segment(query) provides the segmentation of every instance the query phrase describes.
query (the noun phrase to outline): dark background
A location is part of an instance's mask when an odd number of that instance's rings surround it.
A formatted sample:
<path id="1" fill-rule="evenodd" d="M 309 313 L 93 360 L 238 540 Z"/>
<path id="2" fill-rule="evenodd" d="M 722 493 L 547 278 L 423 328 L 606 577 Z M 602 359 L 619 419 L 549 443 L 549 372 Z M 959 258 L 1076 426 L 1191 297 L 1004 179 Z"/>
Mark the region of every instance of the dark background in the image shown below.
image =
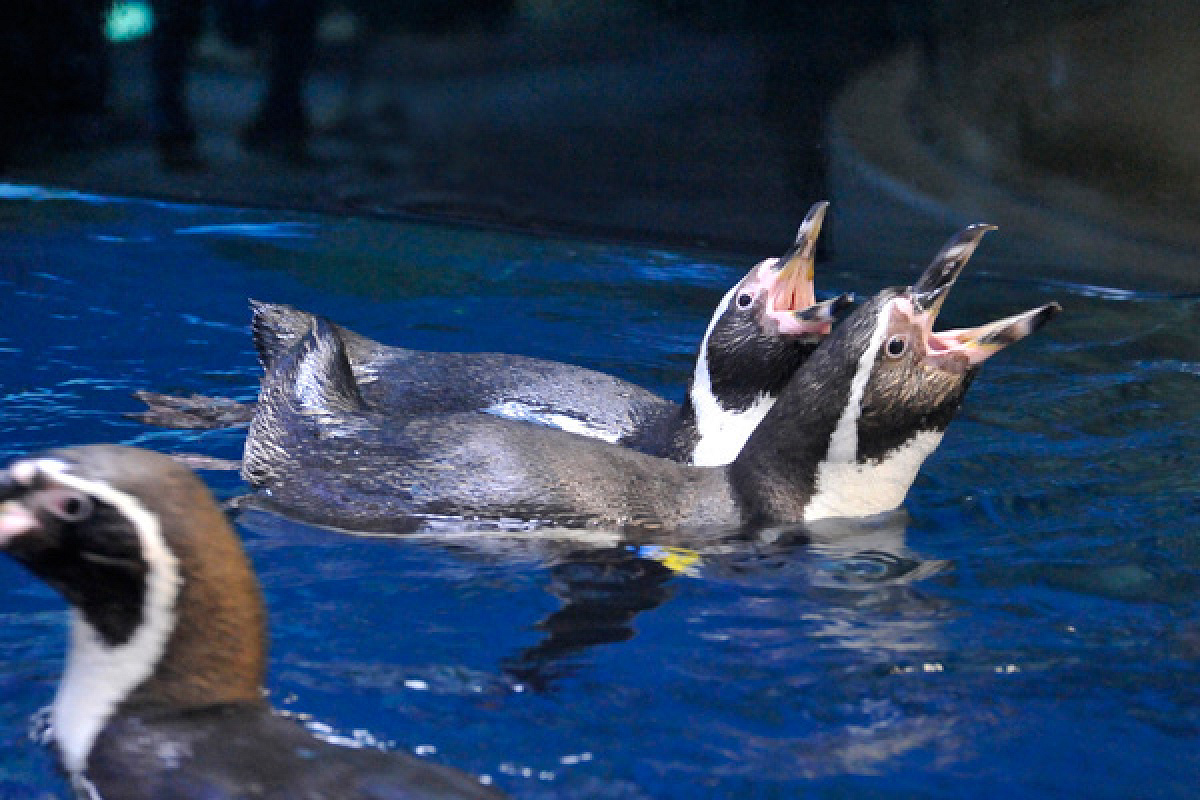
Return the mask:
<path id="1" fill-rule="evenodd" d="M 785 245 L 811 202 L 834 201 L 824 254 L 864 255 L 884 250 L 919 261 L 956 226 L 981 219 L 1001 224 L 1014 257 L 1075 276 L 1100 276 L 1118 285 L 1194 288 L 1200 170 L 1197 84 L 1200 68 L 1200 10 L 1190 2 L 904 2 L 803 3 L 702 0 L 470 0 L 348 1 L 323 3 L 304 93 L 309 132 L 296 148 L 248 148 L 244 133 L 264 95 L 272 42 L 254 9 L 277 0 L 220 0 L 209 5 L 203 34 L 188 49 L 187 105 L 196 127 L 195 160 L 182 167 L 163 157 L 151 120 L 150 36 L 115 43 L 103 35 L 109 3 L 98 0 L 17 0 L 0 8 L 0 96 L 4 105 L 0 160 L 7 181 L 241 205 L 374 214 L 409 214 L 767 255 Z"/>

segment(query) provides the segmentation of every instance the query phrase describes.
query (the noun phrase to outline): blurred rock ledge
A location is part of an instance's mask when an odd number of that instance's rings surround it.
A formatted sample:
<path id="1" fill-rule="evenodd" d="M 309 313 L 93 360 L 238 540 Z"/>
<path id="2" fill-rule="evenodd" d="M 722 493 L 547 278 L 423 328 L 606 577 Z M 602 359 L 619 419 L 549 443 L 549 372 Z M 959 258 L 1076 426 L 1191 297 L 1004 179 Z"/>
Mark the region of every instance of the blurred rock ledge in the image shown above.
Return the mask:
<path id="1" fill-rule="evenodd" d="M 1200 139 L 1187 133 L 1195 128 L 1194 96 L 1171 102 L 1200 64 L 1184 52 L 1200 26 L 1191 25 L 1189 34 L 1178 34 L 1157 11 L 1137 5 L 1047 28 L 1001 46 L 956 59 L 940 39 L 936 68 L 914 48 L 865 70 L 837 99 L 828 122 L 831 191 L 838 216 L 832 231 L 838 256 L 870 259 L 884 242 L 894 255 L 920 263 L 930 255 L 949 229 L 980 220 L 1001 226 L 985 249 L 993 265 L 1020 261 L 1043 269 L 1036 275 L 1125 288 L 1188 291 L 1200 289 L 1199 182 L 1189 178 L 1200 174 Z M 1157 53 L 1138 69 L 1120 68 L 1138 53 Z M 960 48 L 978 41 L 978 35 L 960 37 Z M 973 25 L 988 26 L 992 17 L 981 13 Z M 1166 68 L 1174 56 L 1183 67 Z"/>

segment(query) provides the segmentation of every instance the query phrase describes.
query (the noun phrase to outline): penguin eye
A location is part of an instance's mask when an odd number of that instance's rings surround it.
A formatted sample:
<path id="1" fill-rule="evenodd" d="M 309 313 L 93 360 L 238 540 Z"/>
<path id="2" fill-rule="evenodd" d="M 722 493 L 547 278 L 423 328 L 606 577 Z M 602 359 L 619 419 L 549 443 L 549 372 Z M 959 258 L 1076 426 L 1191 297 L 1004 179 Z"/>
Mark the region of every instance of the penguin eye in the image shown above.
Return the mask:
<path id="1" fill-rule="evenodd" d="M 886 352 L 889 357 L 898 358 L 906 352 L 908 347 L 908 337 L 900 333 L 889 338 L 886 344 Z"/>
<path id="2" fill-rule="evenodd" d="M 89 517 L 94 509 L 94 503 L 90 497 L 77 491 L 68 489 L 53 489 L 46 492 L 43 500 L 42 507 L 55 517 L 64 522 L 79 522 Z"/>
<path id="3" fill-rule="evenodd" d="M 737 298 L 737 304 L 739 308 L 747 308 L 754 302 L 754 296 L 749 293 L 741 293 Z"/>

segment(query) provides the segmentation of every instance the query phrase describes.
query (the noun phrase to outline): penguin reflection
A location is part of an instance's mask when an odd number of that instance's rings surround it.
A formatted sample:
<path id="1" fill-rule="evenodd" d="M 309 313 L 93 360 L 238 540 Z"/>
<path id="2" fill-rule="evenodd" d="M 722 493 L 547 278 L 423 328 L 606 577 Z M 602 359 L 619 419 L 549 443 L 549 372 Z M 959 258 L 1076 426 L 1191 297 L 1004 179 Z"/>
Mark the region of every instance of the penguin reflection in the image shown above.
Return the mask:
<path id="1" fill-rule="evenodd" d="M 552 691 L 556 682 L 578 669 L 585 653 L 595 647 L 633 641 L 637 616 L 663 607 L 674 598 L 680 582 L 693 577 L 755 589 L 782 587 L 806 597 L 807 617 L 814 637 L 836 637 L 840 647 L 898 655 L 914 648 L 936 650 L 936 618 L 942 604 L 922 591 L 918 583 L 947 569 L 946 561 L 924 558 L 910 551 L 905 544 L 906 514 L 895 513 L 864 521 L 839 520 L 806 527 L 793 526 L 763 530 L 751 535 L 732 530 L 715 538 L 631 542 L 590 549 L 573 547 L 553 557 L 549 590 L 562 604 L 533 627 L 543 635 L 537 643 L 504 660 L 504 669 L 513 679 L 538 691 Z M 847 627 L 845 613 L 849 608 L 861 615 L 861 625 Z M 903 622 L 896 621 L 897 612 L 904 612 Z"/>

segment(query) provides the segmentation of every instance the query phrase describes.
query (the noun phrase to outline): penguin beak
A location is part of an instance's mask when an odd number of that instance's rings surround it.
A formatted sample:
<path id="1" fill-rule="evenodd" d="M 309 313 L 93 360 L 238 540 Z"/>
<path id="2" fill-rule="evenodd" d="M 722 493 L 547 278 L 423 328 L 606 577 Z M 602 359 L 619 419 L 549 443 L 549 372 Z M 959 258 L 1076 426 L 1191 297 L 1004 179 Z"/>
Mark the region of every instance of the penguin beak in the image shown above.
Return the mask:
<path id="1" fill-rule="evenodd" d="M 823 333 L 828 333 L 830 327 L 835 319 L 837 314 L 853 305 L 855 301 L 854 293 L 846 293 L 823 301 L 815 303 L 804 309 L 793 312 L 793 317 L 796 321 L 809 324 L 818 323 L 827 326 Z"/>
<path id="2" fill-rule="evenodd" d="M 822 200 L 812 206 L 798 231 L 794 243 L 784 255 L 778 259 L 773 268 L 777 274 L 769 296 L 769 309 L 773 311 L 798 311 L 814 304 L 815 254 L 816 243 L 829 203 Z"/>
<path id="3" fill-rule="evenodd" d="M 22 535 L 37 529 L 40 524 L 35 514 L 18 499 L 29 491 L 27 483 L 19 478 L 11 468 L 0 472 L 0 549 L 6 549 L 13 540 Z"/>
<path id="4" fill-rule="evenodd" d="M 953 370 L 976 367 L 1008 345 L 1027 337 L 1063 310 L 1058 303 L 1052 303 L 976 327 L 938 332 L 933 331 L 934 322 L 949 292 L 986 233 L 997 228 L 993 225 L 978 223 L 966 227 L 947 242 L 925 271 L 907 292 L 914 316 L 924 330 L 925 348 L 929 359 L 937 366 Z"/>
<path id="5" fill-rule="evenodd" d="M 767 314 L 775 318 L 779 325 L 779 333 L 789 335 L 824 335 L 830 332 L 835 314 L 854 300 L 851 295 L 843 295 L 818 304 L 815 295 L 815 253 L 817 241 L 829 204 L 822 200 L 811 207 L 797 233 L 794 243 L 769 269 L 775 274 L 768 276 Z"/>
<path id="6" fill-rule="evenodd" d="M 952 330 L 928 334 L 926 343 L 928 353 L 933 357 L 962 354 L 970 367 L 975 367 L 1005 347 L 1032 334 L 1063 310 L 1056 301 L 1043 306 L 973 328 Z"/>
<path id="7" fill-rule="evenodd" d="M 928 314 L 930 327 L 940 310 L 946 296 L 986 233 L 995 230 L 996 226 L 984 223 L 976 223 L 965 228 L 949 240 L 910 289 L 909 293 L 916 311 L 923 314 Z"/>

